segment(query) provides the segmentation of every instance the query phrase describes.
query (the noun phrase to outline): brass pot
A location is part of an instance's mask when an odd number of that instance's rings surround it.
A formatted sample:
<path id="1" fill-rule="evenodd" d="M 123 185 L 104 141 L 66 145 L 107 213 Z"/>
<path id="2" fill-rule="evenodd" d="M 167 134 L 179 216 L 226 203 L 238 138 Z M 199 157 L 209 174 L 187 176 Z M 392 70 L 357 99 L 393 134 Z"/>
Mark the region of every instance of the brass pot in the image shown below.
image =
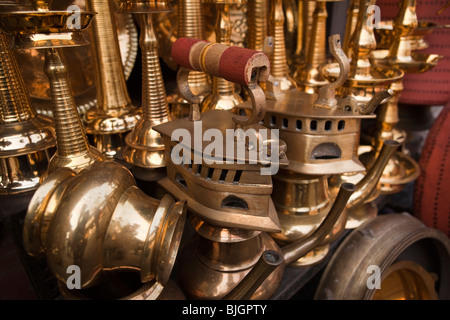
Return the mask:
<path id="1" fill-rule="evenodd" d="M 448 284 L 450 273 L 450 240 L 441 232 L 436 229 L 426 227 L 417 219 L 406 213 L 401 214 L 389 214 L 381 215 L 355 229 L 344 241 L 337 250 L 326 267 L 315 294 L 315 299 L 345 300 L 367 300 L 379 298 L 386 299 L 421 299 L 437 297 L 441 299 L 448 299 L 450 295 Z M 378 267 L 381 287 L 379 289 L 367 283 L 375 284 L 373 266 Z M 437 273 L 437 282 L 433 283 L 436 279 L 430 273 Z"/>
<path id="2" fill-rule="evenodd" d="M 58 169 L 48 176 L 31 200 L 24 223 L 24 246 L 28 254 L 33 255 L 45 254 L 50 268 L 58 280 L 66 282 L 68 265 L 78 265 L 81 270 L 81 287 L 85 288 L 94 285 L 99 274 L 104 270 L 125 269 L 140 270 L 141 282 L 147 282 L 154 279 L 164 285 L 169 277 L 176 257 L 182 234 L 185 217 L 186 207 L 184 202 L 176 202 L 168 194 L 159 201 L 146 195 L 136 187 L 134 179 L 129 170 L 117 163 L 108 161 L 93 164 L 78 173 L 68 168 Z"/>

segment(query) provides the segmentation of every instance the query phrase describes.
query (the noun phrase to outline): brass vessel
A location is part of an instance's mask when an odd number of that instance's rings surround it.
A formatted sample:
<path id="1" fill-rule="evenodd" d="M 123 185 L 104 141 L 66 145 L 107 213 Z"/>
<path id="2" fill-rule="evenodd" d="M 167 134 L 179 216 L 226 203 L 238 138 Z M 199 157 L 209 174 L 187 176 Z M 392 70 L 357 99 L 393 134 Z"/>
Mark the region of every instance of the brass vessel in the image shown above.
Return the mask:
<path id="1" fill-rule="evenodd" d="M 88 110 L 96 105 L 95 71 L 94 60 L 92 56 L 92 49 L 90 45 L 75 47 L 63 48 L 60 52 L 62 58 L 65 62 L 68 73 L 70 86 L 77 106 L 78 112 L 82 115 Z M 45 55 L 44 50 L 39 50 L 30 49 L 17 51 L 17 59 L 30 95 L 31 100 L 36 109 L 37 113 L 52 117 L 52 106 L 50 88 L 44 71 Z M 128 79 L 134 66 L 138 49 L 138 33 L 135 24 L 131 15 L 120 14 L 115 12 L 114 14 L 121 54 L 122 62 L 124 69 L 125 78 Z M 77 1 L 78 8 L 69 6 L 74 4 L 74 0 L 60 0 L 52 2 L 52 10 L 65 11 L 74 8 L 85 11 L 85 1 Z M 90 41 L 90 34 L 89 30 L 83 30 L 82 32 L 88 41 Z M 72 12 L 76 14 L 77 10 Z"/>
<path id="2" fill-rule="evenodd" d="M 125 135 L 133 129 L 140 117 L 141 110 L 132 105 L 127 89 L 117 36 L 117 31 L 111 6 L 113 3 L 108 0 L 86 0 L 86 6 L 87 10 L 94 11 L 98 13 L 91 29 L 91 39 L 96 72 L 97 105 L 86 112 L 83 117 L 87 133 L 91 143 L 109 159 L 113 159 L 116 155 L 124 146 Z"/>
<path id="3" fill-rule="evenodd" d="M 211 91 L 203 100 L 201 106 L 201 111 L 204 112 L 212 110 L 233 110 L 239 104 L 243 102 L 243 98 L 236 92 L 235 84 L 219 77 L 212 77 L 212 87 Z M 230 6 L 234 4 L 246 4 L 247 0 L 202 0 L 202 4 L 215 5 L 216 9 L 216 27 L 215 32 L 216 36 L 215 41 L 228 46 L 231 45 L 232 24 L 230 17 Z"/>
<path id="4" fill-rule="evenodd" d="M 155 279 L 162 287 L 167 283 L 175 260 L 183 231 L 186 208 L 184 201 L 176 202 L 168 195 L 159 200 L 150 197 L 136 187 L 132 174 L 120 164 L 110 161 L 106 161 L 93 164 L 77 173 L 69 168 L 60 168 L 51 173 L 34 195 L 30 203 L 24 223 L 24 245 L 28 254 L 35 256 L 45 254 L 48 265 L 56 278 L 64 283 L 68 280 L 67 267 L 75 264 L 82 269 L 80 283 L 82 289 L 94 286 L 102 271 L 121 269 L 139 270 L 141 282 L 146 283 Z"/>
<path id="5" fill-rule="evenodd" d="M 406 213 L 382 214 L 351 232 L 341 244 L 327 265 L 321 278 L 315 294 L 315 299 L 320 300 L 404 300 L 449 299 L 450 291 L 447 285 L 449 274 L 450 242 L 447 236 L 435 228 L 426 227 L 421 221 Z M 375 287 L 375 267 L 379 267 L 380 287 Z"/>
<path id="6" fill-rule="evenodd" d="M 127 13 L 133 13 L 139 22 L 140 26 L 140 37 L 139 44 L 141 49 L 142 61 L 142 115 L 131 132 L 126 135 L 125 140 L 126 145 L 121 152 L 121 157 L 127 162 L 133 166 L 132 170 L 135 177 L 144 180 L 156 181 L 161 175 L 158 171 L 165 166 L 164 151 L 164 146 L 160 134 L 153 130 L 153 126 L 170 121 L 168 107 L 166 90 L 159 60 L 158 49 L 158 44 L 153 25 L 152 16 L 157 13 L 171 11 L 170 5 L 163 1 L 120 1 L 120 11 Z"/>

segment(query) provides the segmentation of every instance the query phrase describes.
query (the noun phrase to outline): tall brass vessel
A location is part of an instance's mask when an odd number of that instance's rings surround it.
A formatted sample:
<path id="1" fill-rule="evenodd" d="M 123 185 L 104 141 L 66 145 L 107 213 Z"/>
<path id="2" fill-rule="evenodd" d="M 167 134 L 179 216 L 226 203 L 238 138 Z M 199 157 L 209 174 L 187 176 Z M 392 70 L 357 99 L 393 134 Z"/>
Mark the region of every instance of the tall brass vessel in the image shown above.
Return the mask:
<path id="1" fill-rule="evenodd" d="M 113 159 L 116 155 L 124 146 L 125 135 L 133 129 L 140 117 L 141 110 L 132 105 L 127 89 L 117 36 L 117 32 L 112 9 L 113 2 L 109 0 L 86 0 L 86 10 L 93 11 L 98 13 L 91 29 L 91 39 L 96 71 L 97 105 L 86 112 L 84 116 L 84 121 L 89 138 L 92 144 L 99 150 L 109 159 Z"/>

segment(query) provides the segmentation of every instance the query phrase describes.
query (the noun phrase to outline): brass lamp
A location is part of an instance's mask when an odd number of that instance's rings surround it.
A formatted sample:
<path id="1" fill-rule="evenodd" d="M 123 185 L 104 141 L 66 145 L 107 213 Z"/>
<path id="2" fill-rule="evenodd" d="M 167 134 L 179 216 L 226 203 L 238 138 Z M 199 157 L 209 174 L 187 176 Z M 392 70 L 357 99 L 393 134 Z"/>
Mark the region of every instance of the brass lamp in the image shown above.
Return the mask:
<path id="1" fill-rule="evenodd" d="M 389 139 L 394 139 L 398 141 L 402 144 L 400 151 L 395 153 L 389 162 L 380 180 L 382 193 L 385 194 L 392 194 L 400 192 L 409 183 L 415 180 L 420 175 L 420 169 L 415 160 L 408 156 L 404 146 L 406 139 L 406 132 L 397 129 L 396 126 L 399 120 L 398 115 L 398 101 L 403 88 L 402 79 L 400 79 L 391 85 L 394 95 L 387 103 L 382 106 L 377 119 L 377 126 L 370 131 L 370 137 L 362 137 L 369 141 L 373 148 L 372 152 L 361 155 L 361 159 L 369 168 L 373 162 L 373 155 L 378 153 L 384 140 Z M 388 50 L 373 50 L 370 55 L 370 59 L 374 65 L 379 66 L 392 67 L 400 69 L 405 73 L 421 73 L 433 68 L 442 57 L 435 54 L 427 54 L 417 53 L 412 50 L 408 37 L 413 34 L 418 24 L 415 8 L 415 0 L 406 0 L 401 3 L 400 11 L 394 22 L 394 31 L 392 34 L 393 39 Z"/>
<path id="2" fill-rule="evenodd" d="M 141 49 L 142 61 L 142 115 L 131 132 L 126 135 L 125 140 L 126 145 L 121 152 L 121 157 L 127 162 L 133 166 L 132 170 L 136 177 L 142 180 L 155 181 L 160 178 L 161 174 L 158 169 L 165 167 L 164 146 L 160 134 L 152 129 L 154 126 L 165 122 L 170 121 L 165 86 L 159 62 L 158 47 L 158 42 L 154 31 L 152 19 L 153 14 L 170 11 L 172 10 L 166 1 L 129 1 L 125 0 L 120 2 L 120 11 L 126 13 L 133 13 L 139 21 L 140 27 L 140 37 L 139 44 Z"/>
<path id="3" fill-rule="evenodd" d="M 298 65 L 293 77 L 297 84 L 299 89 L 304 92 L 311 93 L 317 92 L 318 88 L 328 83 L 321 75 L 318 69 L 320 65 L 326 62 L 326 22 L 328 14 L 325 4 L 331 0 L 316 0 L 312 21 L 311 34 L 304 40 L 307 41 L 309 37 L 309 44 L 304 50 L 304 62 Z M 309 3 L 313 1 L 305 1 Z"/>
<path id="4" fill-rule="evenodd" d="M 117 36 L 117 32 L 111 6 L 112 2 L 109 0 L 86 0 L 86 6 L 87 10 L 94 11 L 98 13 L 91 29 L 91 38 L 96 71 L 97 105 L 86 112 L 83 117 L 87 133 L 91 143 L 109 159 L 113 159 L 116 155 L 124 146 L 125 135 L 133 129 L 140 117 L 141 110 L 132 105 L 127 89 Z"/>
<path id="5" fill-rule="evenodd" d="M 55 134 L 51 120 L 44 116 L 37 115 L 31 103 L 13 53 L 9 48 L 10 36 L 0 30 L 0 87 L 0 163 L 0 196 L 32 191 L 39 187 L 40 179 L 46 172 L 49 160 L 53 154 L 53 149 L 56 143 Z"/>

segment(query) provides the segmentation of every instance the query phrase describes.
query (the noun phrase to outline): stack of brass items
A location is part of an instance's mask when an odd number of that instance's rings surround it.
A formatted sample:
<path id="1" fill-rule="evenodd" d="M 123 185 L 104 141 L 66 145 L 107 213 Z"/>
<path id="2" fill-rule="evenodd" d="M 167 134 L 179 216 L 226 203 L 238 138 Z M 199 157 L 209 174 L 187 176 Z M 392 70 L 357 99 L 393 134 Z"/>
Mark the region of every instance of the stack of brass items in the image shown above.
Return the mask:
<path id="1" fill-rule="evenodd" d="M 67 22 L 68 12 L 51 11 L 48 5 L 38 11 L 19 11 L 2 14 L 2 30 L 14 34 L 15 44 L 21 48 L 42 48 L 46 50 L 45 72 L 49 78 L 53 104 L 54 125 L 56 129 L 57 150 L 48 167 L 48 174 L 42 180 L 41 185 L 34 194 L 25 217 L 23 239 L 26 252 L 33 256 L 45 256 L 50 269 L 58 281 L 61 294 L 67 299 L 92 298 L 92 293 L 97 293 L 97 298 L 108 296 L 109 292 L 97 288 L 125 271 L 139 275 L 141 285 L 133 291 L 114 298 L 135 299 L 157 299 L 167 284 L 174 264 L 184 227 L 186 208 L 184 201 L 176 202 L 167 194 L 159 200 L 150 197 L 136 187 L 133 175 L 124 167 L 116 162 L 105 161 L 103 155 L 88 143 L 85 131 L 72 96 L 65 66 L 58 52 L 58 48 L 87 44 L 83 39 L 76 36 L 80 29 L 72 29 Z M 75 266 L 81 270 L 78 291 L 74 292 L 66 285 L 69 268 Z M 33 21 L 38 25 L 19 30 L 15 23 L 18 19 Z M 89 24 L 95 13 L 80 12 L 83 30 Z M 61 22 L 57 28 L 55 22 Z"/>
<path id="2" fill-rule="evenodd" d="M 387 103 L 383 104 L 377 118 L 377 126 L 364 138 L 372 145 L 372 151 L 361 155 L 361 159 L 369 168 L 373 162 L 373 156 L 379 153 L 383 141 L 390 139 L 398 141 L 401 145 L 401 149 L 392 156 L 380 180 L 382 194 L 393 194 L 401 192 L 407 184 L 416 180 L 420 173 L 420 168 L 416 161 L 409 156 L 405 146 L 407 135 L 404 130 L 400 130 L 395 126 L 399 123 L 398 106 L 399 98 L 403 89 L 403 76 L 390 85 L 395 94 Z M 372 64 L 386 68 L 399 69 L 406 73 L 422 73 L 434 67 L 442 57 L 435 54 L 416 53 L 417 47 L 413 36 L 418 26 L 415 0 L 406 0 L 401 2 L 400 10 L 393 24 L 393 31 L 390 35 L 389 48 L 373 50 L 369 53 Z"/>
<path id="3" fill-rule="evenodd" d="M 329 47 L 337 61 L 339 73 L 334 82 L 329 83 L 318 90 L 318 94 L 292 90 L 286 92 L 283 100 L 268 100 L 264 123 L 267 127 L 280 130 L 280 139 L 286 141 L 289 166 L 273 176 L 274 188 L 272 196 L 281 225 L 281 232 L 271 234 L 281 244 L 289 244 L 304 238 L 311 234 L 330 213 L 333 197 L 329 189 L 327 180 L 330 175 L 343 174 L 349 172 L 361 172 L 366 169 L 358 159 L 357 151 L 359 142 L 360 123 L 362 119 L 375 118 L 373 112 L 380 102 L 390 96 L 387 91 L 378 92 L 366 104 L 361 104 L 351 96 L 336 98 L 336 92 L 347 80 L 350 69 L 349 61 L 341 48 L 339 35 L 329 37 Z M 347 206 L 361 202 L 376 188 L 379 177 L 388 159 L 398 146 L 395 142 L 389 141 L 385 145 L 374 166 L 358 184 L 356 190 L 349 199 Z M 329 251 L 329 246 L 344 230 L 347 220 L 347 211 L 343 210 L 336 224 L 320 245 L 290 266 L 313 266 L 323 260 Z M 247 102 L 240 107 L 246 107 Z"/>
<path id="4" fill-rule="evenodd" d="M 401 256 L 401 250 L 430 235 L 411 218 L 378 215 L 377 199 L 382 195 L 398 193 L 421 173 L 418 166 L 405 150 L 406 132 L 396 129 L 399 118 L 397 110 L 405 73 L 422 73 L 434 67 L 441 56 L 415 53 L 426 47 L 424 26 L 417 21 L 414 0 L 401 0 L 400 11 L 395 21 L 381 23 L 379 44 L 369 23 L 376 0 L 351 0 L 348 7 L 344 44 L 338 35 L 327 36 L 327 3 L 342 0 L 86 0 L 84 10 L 52 10 L 51 0 L 29 0 L 29 4 L 17 4 L 17 0 L 0 0 L 0 196 L 30 194 L 21 234 L 26 255 L 44 260 L 55 279 L 60 295 L 65 299 L 270 299 L 278 293 L 287 270 L 307 274 L 327 267 L 316 298 L 347 291 L 359 297 L 394 297 L 387 292 L 367 293 L 367 277 L 357 283 L 337 281 L 369 272 L 354 267 L 354 261 L 373 261 L 391 276 L 404 269 L 419 270 L 414 262 L 390 261 Z M 139 28 L 140 72 L 141 103 L 132 103 L 127 86 L 131 70 L 123 60 L 115 17 L 131 17 Z M 13 48 L 32 56 L 37 52 L 45 62 L 43 69 L 52 119 L 37 114 L 25 84 L 27 72 L 21 74 Z M 92 83 L 87 82 L 89 110 L 82 109 L 73 86 L 70 64 L 70 51 L 91 46 L 96 99 L 92 97 Z M 432 234 L 442 245 L 442 271 L 450 260 L 450 243 Z M 174 72 L 172 80 L 164 73 L 163 62 Z M 398 284 L 387 277 L 383 278 L 389 290 Z M 378 243 L 380 247 L 371 259 L 368 250 Z M 398 227 L 391 243 L 385 234 Z M 364 120 L 377 124 L 365 131 Z M 79 278 L 71 277 L 70 271 L 79 269 Z M 333 251 L 339 239 L 346 245 Z M 427 272 L 420 271 L 424 278 L 434 280 Z M 181 242 L 189 227 L 192 234 Z M 348 237 L 344 229 L 355 229 Z M 437 297 L 431 289 L 428 297 Z"/>
<path id="5" fill-rule="evenodd" d="M 271 168 L 275 165 L 286 165 L 285 144 L 259 123 L 264 117 L 266 101 L 265 95 L 258 83 L 266 81 L 270 72 L 268 57 L 261 52 L 188 38 L 179 38 L 172 48 L 172 58 L 182 66 L 177 76 L 181 91 L 192 104 L 189 118 L 180 119 L 154 128 L 164 136 L 166 144 L 168 177 L 160 181 L 164 188 L 176 197 L 187 200 L 191 223 L 197 233 L 180 254 L 177 275 L 182 288 L 190 298 L 203 299 L 219 299 L 225 296 L 249 273 L 264 250 L 274 250 L 282 256 L 284 263 L 269 275 L 252 295 L 252 299 L 269 299 L 278 288 L 283 275 L 284 265 L 289 264 L 308 252 L 324 239 L 335 223 L 346 202 L 354 190 L 354 184 L 344 184 L 336 202 L 327 218 L 316 231 L 310 235 L 283 248 L 279 247 L 269 233 L 280 232 L 280 224 L 271 198 L 272 188 Z M 248 116 L 239 116 L 227 110 L 215 110 L 199 113 L 200 99 L 190 92 L 187 79 L 191 70 L 202 71 L 217 77 L 222 76 L 246 89 L 252 101 Z M 217 141 L 213 149 L 201 139 L 212 131 L 228 139 Z M 264 167 L 264 162 L 272 167 Z M 258 156 L 252 159 L 252 153 Z"/>

